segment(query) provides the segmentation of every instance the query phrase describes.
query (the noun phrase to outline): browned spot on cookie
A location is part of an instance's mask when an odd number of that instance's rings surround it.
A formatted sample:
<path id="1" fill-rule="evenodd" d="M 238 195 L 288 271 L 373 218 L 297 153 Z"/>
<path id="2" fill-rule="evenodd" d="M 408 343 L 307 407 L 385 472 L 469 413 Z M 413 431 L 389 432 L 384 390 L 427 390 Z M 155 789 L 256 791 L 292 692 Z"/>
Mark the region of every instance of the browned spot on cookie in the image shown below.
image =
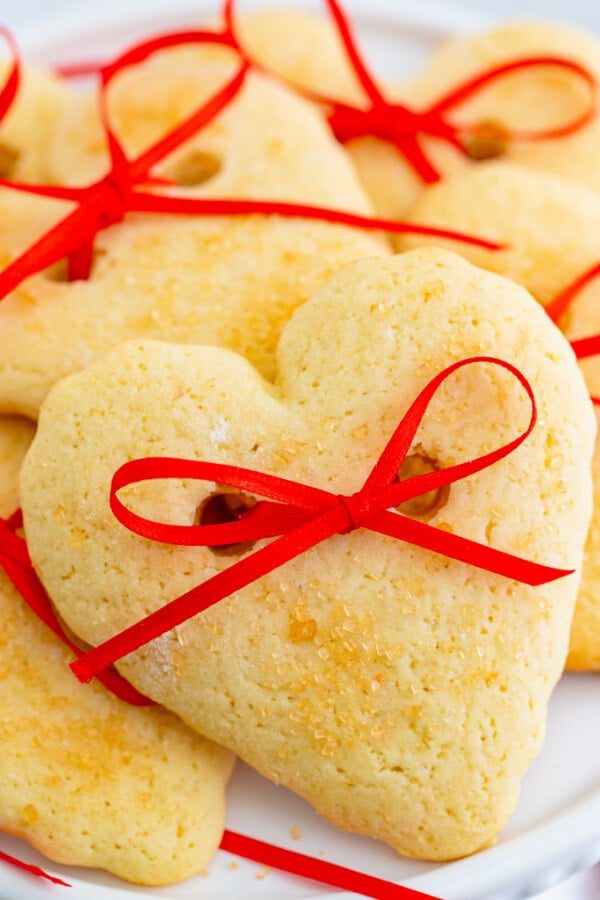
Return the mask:
<path id="1" fill-rule="evenodd" d="M 499 158 L 506 153 L 510 137 L 508 130 L 500 123 L 492 121 L 483 121 L 475 126 L 462 136 L 463 146 L 468 157 L 474 161 L 482 161 Z"/>
<path id="2" fill-rule="evenodd" d="M 168 170 L 167 176 L 178 185 L 189 187 L 196 186 L 205 183 L 217 175 L 222 170 L 222 161 L 214 154 L 199 150 L 192 150 L 177 160 Z"/>
<path id="3" fill-rule="evenodd" d="M 5 178 L 11 177 L 14 173 L 17 164 L 20 157 L 20 154 L 18 150 L 9 144 L 0 142 L 0 177 Z"/>
<path id="4" fill-rule="evenodd" d="M 313 619 L 309 618 L 309 619 L 300 620 L 295 620 L 290 623 L 289 630 L 289 636 L 290 640 L 296 643 L 309 642 L 313 640 L 317 632 L 317 622 Z"/>

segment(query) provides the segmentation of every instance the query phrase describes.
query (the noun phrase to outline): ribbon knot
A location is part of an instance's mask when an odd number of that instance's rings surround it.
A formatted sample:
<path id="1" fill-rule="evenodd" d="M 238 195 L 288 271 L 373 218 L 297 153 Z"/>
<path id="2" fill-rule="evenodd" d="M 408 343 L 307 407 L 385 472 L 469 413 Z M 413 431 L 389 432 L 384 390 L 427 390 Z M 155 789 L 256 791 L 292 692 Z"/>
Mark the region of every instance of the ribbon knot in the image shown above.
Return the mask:
<path id="1" fill-rule="evenodd" d="M 338 533 L 343 534 L 348 534 L 360 528 L 365 520 L 369 517 L 369 510 L 364 491 L 360 491 L 350 495 L 337 495 L 336 497 L 339 508 L 342 510 L 346 520 L 346 526 L 339 529 Z"/>
<path id="2" fill-rule="evenodd" d="M 83 683 L 119 659 L 332 537 L 362 528 L 403 541 L 450 558 L 531 585 L 540 585 L 571 573 L 567 570 L 544 566 L 390 510 L 407 499 L 425 494 L 474 474 L 504 458 L 520 446 L 532 432 L 537 415 L 533 390 L 524 375 L 510 363 L 493 357 L 475 357 L 457 362 L 435 376 L 423 389 L 405 413 L 359 492 L 349 495 L 337 495 L 315 487 L 257 471 L 220 463 L 164 457 L 135 459 L 124 463 L 114 474 L 110 490 L 110 507 L 117 520 L 132 532 L 152 541 L 181 546 L 219 546 L 275 538 L 102 644 L 73 663 L 71 668 Z M 408 452 L 431 399 L 444 381 L 463 366 L 483 363 L 498 366 L 512 374 L 522 385 L 531 403 L 531 416 L 527 428 L 511 442 L 472 460 L 398 481 L 398 472 Z M 213 525 L 172 525 L 149 520 L 128 508 L 117 496 L 121 489 L 139 482 L 174 478 L 216 483 L 266 498 L 235 521 Z"/>
<path id="3" fill-rule="evenodd" d="M 447 120 L 446 114 L 477 94 L 489 84 L 516 71 L 543 66 L 558 68 L 570 72 L 585 82 L 590 90 L 590 105 L 585 111 L 562 126 L 537 131 L 502 129 L 508 139 L 523 141 L 536 141 L 566 136 L 585 126 L 596 114 L 597 92 L 598 85 L 595 76 L 584 66 L 567 58 L 552 56 L 532 56 L 504 62 L 466 80 L 423 111 L 417 112 L 401 104 L 388 102 L 360 52 L 351 23 L 337 0 L 324 0 L 356 78 L 369 102 L 368 108 L 354 107 L 317 91 L 303 90 L 304 95 L 330 109 L 329 122 L 338 140 L 345 143 L 354 138 L 371 135 L 392 143 L 424 183 L 433 183 L 441 178 L 440 173 L 416 141 L 419 134 L 428 134 L 445 140 L 468 156 L 470 147 L 460 137 L 478 133 L 478 126 L 460 125 Z M 232 7 L 235 0 L 227 0 L 229 20 L 233 17 Z"/>
<path id="4" fill-rule="evenodd" d="M 130 197 L 132 189 L 132 181 L 128 173 L 112 171 L 95 185 L 90 188 L 90 205 L 99 207 L 98 222 L 98 231 L 123 221 L 130 207 Z"/>
<path id="5" fill-rule="evenodd" d="M 372 136 L 393 144 L 398 144 L 414 139 L 419 133 L 428 134 L 452 141 L 456 135 L 456 129 L 444 120 L 442 116 L 431 110 L 421 112 L 413 110 L 402 104 L 382 101 L 363 109 L 339 103 L 335 104 L 328 118 L 329 123 L 336 138 L 342 143 L 347 143 L 351 140 L 359 137 Z"/>

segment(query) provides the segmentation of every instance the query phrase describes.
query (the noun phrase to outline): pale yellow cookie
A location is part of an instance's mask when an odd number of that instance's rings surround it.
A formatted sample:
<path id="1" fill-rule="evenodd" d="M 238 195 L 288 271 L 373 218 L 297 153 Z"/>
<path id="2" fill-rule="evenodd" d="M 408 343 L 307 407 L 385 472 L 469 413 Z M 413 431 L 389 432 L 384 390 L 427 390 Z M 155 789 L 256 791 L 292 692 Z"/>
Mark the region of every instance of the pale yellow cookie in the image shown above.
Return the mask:
<path id="1" fill-rule="evenodd" d="M 563 668 L 591 505 L 590 463 L 596 424 L 581 374 L 565 339 L 525 290 L 443 251 L 425 249 L 386 260 L 361 261 L 346 267 L 292 317 L 279 342 L 277 386 L 268 385 L 246 361 L 223 349 L 131 341 L 57 386 L 46 401 L 21 482 L 27 536 L 34 561 L 62 616 L 88 643 L 98 643 L 228 566 L 250 549 L 246 545 L 226 551 L 170 546 L 136 537 L 115 520 L 108 503 L 111 475 L 127 459 L 149 455 L 201 459 L 245 466 L 346 495 L 360 488 L 394 429 L 420 390 L 446 366 L 470 355 L 492 354 L 517 365 L 531 381 L 538 405 L 538 423 L 524 445 L 501 462 L 403 510 L 435 526 L 545 564 L 577 569 L 576 574 L 535 589 L 365 529 L 333 537 L 129 656 L 118 665 L 135 684 L 241 755 L 262 773 L 302 794 L 325 816 L 344 828 L 378 837 L 410 856 L 448 860 L 492 843 L 514 808 L 522 775 L 542 745 L 547 699 Z M 461 369 L 433 399 L 401 474 L 465 461 L 513 440 L 527 425 L 531 408 L 522 387 L 503 369 L 484 364 Z M 122 500 L 153 520 L 189 525 L 204 518 L 226 486 L 169 479 L 123 490 Z"/>
<path id="2" fill-rule="evenodd" d="M 49 176 L 47 157 L 52 133 L 56 123 L 74 99 L 74 94 L 65 81 L 58 77 L 32 67 L 22 66 L 21 82 L 17 95 L 7 115 L 0 123 L 0 178 L 8 178 L 25 181 L 45 181 Z M 8 65 L 0 59 L 0 90 L 4 85 L 8 72 Z"/>
<path id="3" fill-rule="evenodd" d="M 430 189 L 413 211 L 412 221 L 469 230 L 510 246 L 502 252 L 483 251 L 464 245 L 461 249 L 462 255 L 479 265 L 509 277 L 526 286 L 543 305 L 548 305 L 559 293 L 600 259 L 600 197 L 555 176 L 506 163 L 489 163 Z M 574 621 L 568 667 L 578 669 L 600 669 L 600 497 L 592 521 L 586 549 L 581 587 Z M 600 333 L 600 280 L 590 283 L 560 320 L 560 327 L 570 340 Z M 591 395 L 600 396 L 600 359 L 592 358 L 581 363 Z M 600 446 L 594 456 L 594 495 L 600 493 Z M 419 243 L 419 239 L 407 238 L 401 242 L 407 248 Z"/>
<path id="4" fill-rule="evenodd" d="M 176 216 L 129 214 L 124 222 L 97 235 L 96 258 L 89 281 L 60 282 L 44 273 L 32 277 L 0 304 L 0 410 L 34 416 L 51 386 L 61 378 L 88 365 L 97 355 L 125 339 L 144 337 L 222 345 L 244 353 L 269 378 L 274 374 L 274 349 L 282 327 L 296 307 L 308 299 L 335 270 L 352 259 L 389 254 L 389 245 L 378 235 L 341 225 L 265 216 Z M 181 186 L 176 191 L 186 196 L 289 200 L 369 214 L 371 209 L 341 148 L 336 145 L 313 107 L 261 75 L 251 74 L 237 99 L 221 116 L 158 169 L 158 173 L 200 180 L 213 162 L 212 176 L 199 186 Z M 212 94 L 236 71 L 229 62 L 202 63 L 183 56 L 134 71 L 114 87 L 115 127 L 123 127 L 126 150 L 132 157 Z M 64 132 L 65 161 L 75 180 L 98 176 L 106 165 L 95 108 L 91 98 L 84 98 L 76 130 Z M 20 215 L 20 198 L 13 194 L 4 200 Z"/>
<path id="5" fill-rule="evenodd" d="M 474 264 L 501 274 L 523 285 L 545 306 L 565 287 L 600 258 L 600 198 L 595 194 L 562 178 L 507 162 L 491 161 L 437 184 L 424 193 L 409 217 L 409 222 L 442 228 L 450 227 L 484 237 L 501 245 L 506 249 L 488 250 L 465 243 L 457 251 Z M 407 234 L 399 239 L 400 250 L 434 243 L 451 247 L 448 241 Z"/>
<path id="6" fill-rule="evenodd" d="M 139 884 L 165 884 L 185 878 L 201 870 L 219 845 L 224 821 L 224 790 L 232 765 L 232 755 L 194 733 L 167 711 L 157 708 L 136 708 L 116 698 L 99 684 L 80 686 L 68 668 L 73 655 L 27 607 L 0 566 L 0 673 L 2 684 L 0 706 L 0 829 L 26 839 L 52 860 L 71 865 L 102 868 Z M 0 515 L 10 515 L 18 505 L 18 470 L 34 432 L 33 425 L 22 419 L 0 418 Z"/>
<path id="7" fill-rule="evenodd" d="M 505 62 L 532 56 L 559 56 L 584 65 L 595 77 L 600 78 L 600 42 L 595 35 L 567 25 L 532 19 L 505 23 L 485 32 L 450 38 L 441 44 L 420 74 L 406 82 L 381 86 L 388 98 L 418 111 L 425 110 L 467 80 Z M 305 15 L 264 13 L 241 20 L 240 33 L 252 51 L 267 68 L 298 84 L 360 106 L 365 104 L 364 94 L 353 83 L 351 72 L 330 23 Z M 506 129 L 546 130 L 569 123 L 589 105 L 589 91 L 581 79 L 556 67 L 526 69 L 498 80 L 446 115 L 451 122 L 488 125 L 501 132 Z M 600 143 L 600 121 L 597 117 L 585 127 L 568 136 L 537 141 L 467 140 L 471 157 L 465 155 L 448 143 L 422 134 L 418 140 L 432 163 L 443 177 L 451 176 L 483 159 L 499 155 L 531 167 L 561 174 L 600 193 L 600 172 L 597 149 Z M 409 211 L 427 184 L 391 145 L 374 138 L 360 138 L 347 144 L 361 179 L 379 214 L 399 218 Z M 283 38 L 286 25 L 293 28 L 294 39 L 289 48 Z"/>

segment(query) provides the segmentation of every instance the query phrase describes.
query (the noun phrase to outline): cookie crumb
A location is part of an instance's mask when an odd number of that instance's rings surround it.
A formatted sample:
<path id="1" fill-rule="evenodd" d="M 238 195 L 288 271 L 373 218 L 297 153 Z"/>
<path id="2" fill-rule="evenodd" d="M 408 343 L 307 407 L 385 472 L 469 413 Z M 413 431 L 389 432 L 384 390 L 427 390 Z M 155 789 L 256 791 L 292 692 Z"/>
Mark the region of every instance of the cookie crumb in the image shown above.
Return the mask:
<path id="1" fill-rule="evenodd" d="M 297 826 L 292 826 L 290 829 L 290 834 L 293 840 L 300 840 L 302 836 L 301 829 Z"/>
<path id="2" fill-rule="evenodd" d="M 271 868 L 267 866 L 265 866 L 259 870 L 256 875 L 256 879 L 258 880 L 262 880 L 267 877 L 270 873 L 271 872 Z"/>

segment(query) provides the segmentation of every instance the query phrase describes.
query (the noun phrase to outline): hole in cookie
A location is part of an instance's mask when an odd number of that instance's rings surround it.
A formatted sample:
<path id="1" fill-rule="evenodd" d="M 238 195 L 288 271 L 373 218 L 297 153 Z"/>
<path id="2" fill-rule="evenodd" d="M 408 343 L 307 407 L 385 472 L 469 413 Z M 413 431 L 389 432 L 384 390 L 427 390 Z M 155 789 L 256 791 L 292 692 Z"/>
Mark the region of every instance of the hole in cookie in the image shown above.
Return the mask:
<path id="1" fill-rule="evenodd" d="M 43 272 L 44 276 L 47 280 L 58 283 L 68 282 L 68 264 L 66 259 L 62 259 Z"/>
<path id="2" fill-rule="evenodd" d="M 57 283 L 66 283 L 70 281 L 76 281 L 82 279 L 69 279 L 69 273 L 68 260 L 64 258 L 51 266 L 43 273 L 47 280 Z M 107 250 L 100 248 L 93 248 L 89 276 L 86 280 L 90 280 L 96 274 L 95 270 L 100 260 L 107 255 Z"/>
<path id="3" fill-rule="evenodd" d="M 238 521 L 246 511 L 254 507 L 257 503 L 255 498 L 240 492 L 220 492 L 212 495 L 205 499 L 196 511 L 195 525 L 210 525 L 225 524 Z M 254 542 L 242 542 L 240 543 L 210 547 L 215 554 L 225 556 L 238 555 L 248 551 L 254 546 Z"/>
<path id="4" fill-rule="evenodd" d="M 468 157 L 474 161 L 484 161 L 499 158 L 507 152 L 510 135 L 506 128 L 500 123 L 492 121 L 482 121 L 476 125 L 467 133 L 462 136 L 463 146 Z"/>
<path id="5" fill-rule="evenodd" d="M 448 501 L 450 486 L 444 486 L 440 488 L 410 499 L 400 504 L 396 508 L 405 515 L 414 518 L 429 519 L 439 511 Z M 420 475 L 439 470 L 441 467 L 423 453 L 418 452 L 406 457 L 398 473 L 398 480 L 402 481 Z"/>
<path id="6" fill-rule="evenodd" d="M 193 150 L 177 160 L 168 170 L 167 176 L 178 185 L 189 187 L 203 184 L 215 177 L 222 170 L 222 162 L 215 154 L 198 150 Z"/>
<path id="7" fill-rule="evenodd" d="M 14 173 L 20 157 L 20 154 L 18 150 L 9 144 L 0 142 L 0 177 L 5 178 L 11 177 Z"/>

